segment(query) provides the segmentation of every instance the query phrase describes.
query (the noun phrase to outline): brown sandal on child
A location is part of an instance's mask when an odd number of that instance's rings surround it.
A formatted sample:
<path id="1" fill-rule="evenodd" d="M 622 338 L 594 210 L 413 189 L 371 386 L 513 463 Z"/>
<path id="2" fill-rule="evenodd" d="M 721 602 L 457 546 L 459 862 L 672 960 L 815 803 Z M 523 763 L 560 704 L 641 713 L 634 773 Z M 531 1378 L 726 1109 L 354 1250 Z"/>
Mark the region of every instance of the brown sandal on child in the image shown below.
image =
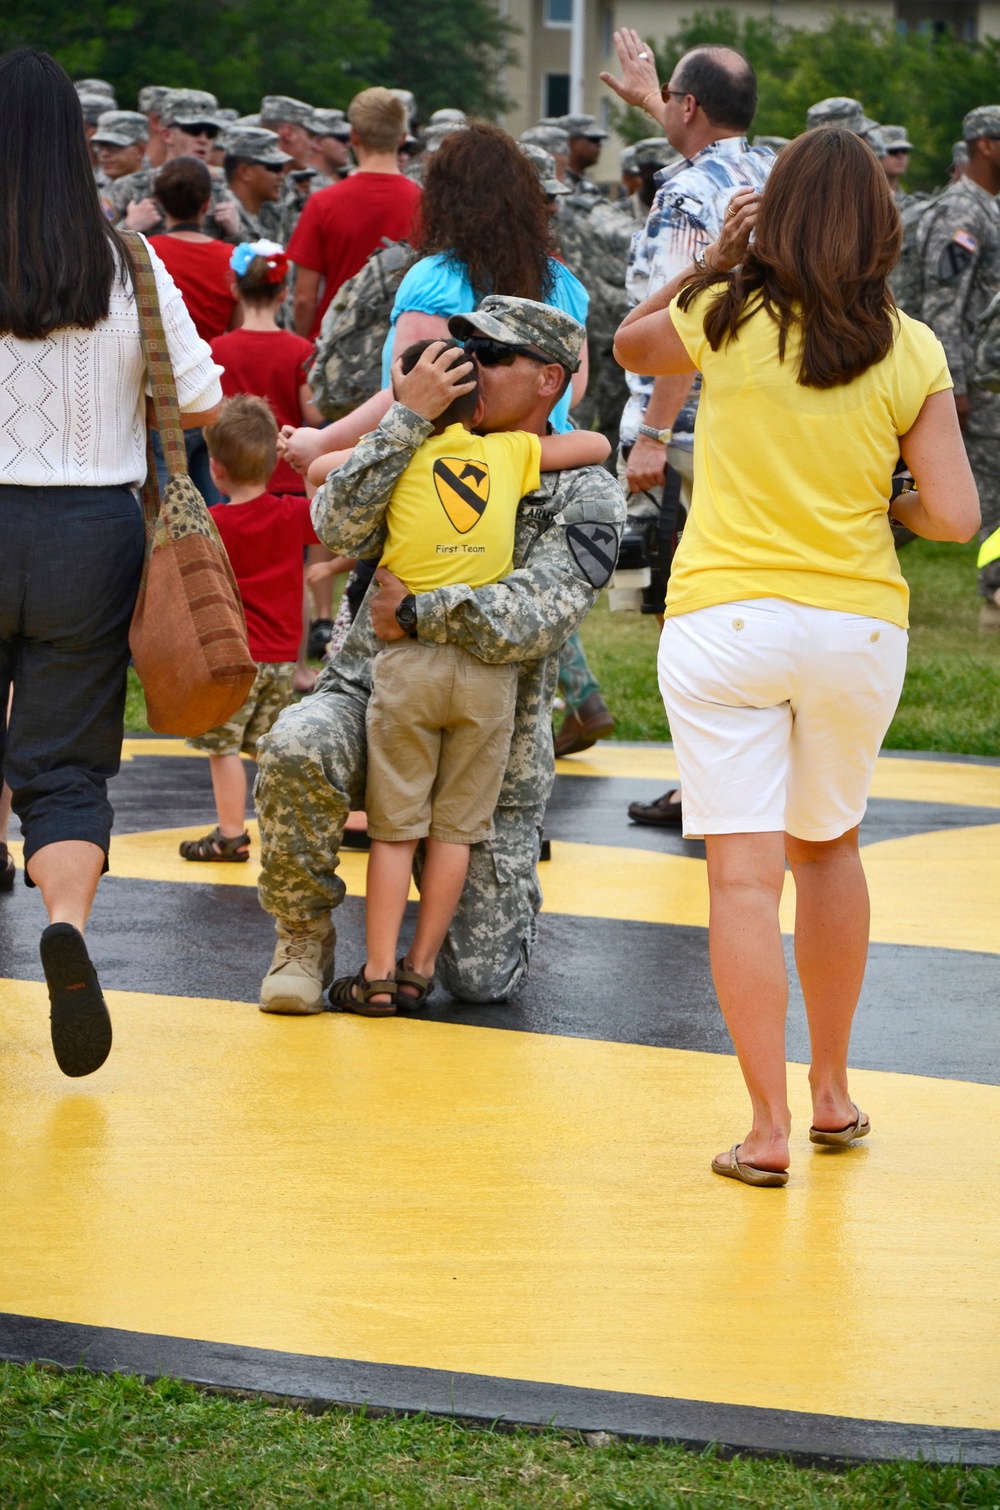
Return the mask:
<path id="1" fill-rule="evenodd" d="M 339 978 L 333 982 L 329 994 L 330 1005 L 361 1015 L 374 1016 L 394 1015 L 396 1010 L 396 979 L 370 981 L 366 978 L 363 964 L 356 976 Z M 385 1002 L 374 1002 L 371 997 L 386 994 L 390 995 L 390 1000 Z"/>
<path id="2" fill-rule="evenodd" d="M 403 1008 L 408 1010 L 419 1009 L 425 1006 L 434 989 L 433 979 L 424 976 L 406 966 L 404 959 L 399 959 L 396 969 L 396 983 L 397 989 L 394 996 L 394 1001 L 397 1008 Z M 414 995 L 397 990 L 400 985 L 412 986 L 418 994 Z"/>
<path id="3" fill-rule="evenodd" d="M 179 852 L 183 858 L 190 861 L 211 862 L 244 863 L 249 859 L 250 836 L 247 832 L 232 838 L 222 837 L 218 825 L 209 833 L 196 840 L 182 841 L 179 846 Z"/>

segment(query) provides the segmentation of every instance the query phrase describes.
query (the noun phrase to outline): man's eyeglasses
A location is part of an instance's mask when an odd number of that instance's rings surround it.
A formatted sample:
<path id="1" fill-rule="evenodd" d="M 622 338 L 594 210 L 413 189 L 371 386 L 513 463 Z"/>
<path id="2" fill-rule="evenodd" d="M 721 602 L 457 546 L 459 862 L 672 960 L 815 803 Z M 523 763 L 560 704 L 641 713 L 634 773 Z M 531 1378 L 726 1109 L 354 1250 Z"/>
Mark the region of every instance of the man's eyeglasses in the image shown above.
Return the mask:
<path id="1" fill-rule="evenodd" d="M 483 336 L 471 336 L 464 343 L 464 349 L 467 354 L 473 357 L 482 365 L 487 367 L 512 365 L 516 357 L 521 356 L 526 357 L 542 365 L 549 365 L 550 359 L 536 351 L 522 345 L 508 345 Z"/>
<path id="2" fill-rule="evenodd" d="M 273 173 L 281 173 L 285 167 L 285 163 L 279 163 L 256 159 L 252 159 L 253 165 L 260 166 Z"/>

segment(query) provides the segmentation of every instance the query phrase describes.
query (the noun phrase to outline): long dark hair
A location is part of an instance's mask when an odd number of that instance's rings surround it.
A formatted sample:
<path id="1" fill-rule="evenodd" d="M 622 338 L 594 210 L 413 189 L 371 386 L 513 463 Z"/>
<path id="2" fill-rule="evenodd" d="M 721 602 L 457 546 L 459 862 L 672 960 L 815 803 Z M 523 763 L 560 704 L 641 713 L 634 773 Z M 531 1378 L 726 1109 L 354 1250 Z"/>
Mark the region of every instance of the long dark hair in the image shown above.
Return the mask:
<path id="1" fill-rule="evenodd" d="M 544 302 L 553 287 L 549 257 L 550 235 L 545 196 L 533 167 L 508 134 L 490 123 L 478 121 L 447 136 L 429 161 L 425 173 L 416 237 L 422 253 L 447 253 L 464 266 L 476 295 L 499 294 Z"/>
<path id="2" fill-rule="evenodd" d="M 901 220 L 880 163 L 863 140 L 844 128 L 819 128 L 805 133 L 781 151 L 763 190 L 753 240 L 742 265 L 729 274 L 705 274 L 686 285 L 678 300 L 685 310 L 700 291 L 721 283 L 723 288 L 704 316 L 704 330 L 713 350 L 736 338 L 741 327 L 762 309 L 779 325 L 779 356 L 783 362 L 789 330 L 797 326 L 802 336 L 798 383 L 822 389 L 847 384 L 887 356 L 897 329 L 896 306 L 886 280 L 898 258 L 902 237 Z"/>
<path id="3" fill-rule="evenodd" d="M 116 273 L 132 269 L 127 249 L 101 210 L 85 136 L 79 99 L 67 74 L 46 52 L 19 47 L 0 58 L 0 331 L 22 339 L 41 339 L 60 326 L 92 327 L 109 313 L 110 290 Z"/>

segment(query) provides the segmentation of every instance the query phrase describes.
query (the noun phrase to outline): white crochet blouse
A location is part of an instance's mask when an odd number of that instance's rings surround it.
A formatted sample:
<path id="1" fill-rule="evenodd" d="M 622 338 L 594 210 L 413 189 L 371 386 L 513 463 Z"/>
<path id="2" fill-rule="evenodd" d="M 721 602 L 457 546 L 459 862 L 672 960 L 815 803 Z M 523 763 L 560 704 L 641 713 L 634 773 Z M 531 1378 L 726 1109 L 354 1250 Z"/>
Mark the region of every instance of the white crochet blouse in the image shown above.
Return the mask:
<path id="1" fill-rule="evenodd" d="M 28 486 L 100 486 L 141 484 L 145 477 L 145 367 L 141 345 L 138 314 L 130 280 L 116 277 L 111 290 L 109 316 L 90 330 L 67 326 L 40 340 L 19 340 L 8 334 L 0 336 L 0 484 Z M 209 346 L 198 334 L 180 293 L 155 250 L 149 248 L 181 411 L 206 411 L 221 401 L 220 368 L 213 362 Z"/>

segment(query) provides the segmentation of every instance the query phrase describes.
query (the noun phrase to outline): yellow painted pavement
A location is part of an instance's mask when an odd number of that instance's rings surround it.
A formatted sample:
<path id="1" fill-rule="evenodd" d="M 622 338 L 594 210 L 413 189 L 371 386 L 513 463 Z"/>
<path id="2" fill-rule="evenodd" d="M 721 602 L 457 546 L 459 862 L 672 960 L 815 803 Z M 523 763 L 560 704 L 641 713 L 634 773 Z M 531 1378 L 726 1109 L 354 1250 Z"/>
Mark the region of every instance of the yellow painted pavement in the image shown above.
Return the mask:
<path id="1" fill-rule="evenodd" d="M 1 981 L 0 1311 L 266 1348 L 720 1402 L 951 1426 L 1000 1428 L 1000 1215 L 992 1150 L 1000 1111 L 1000 1087 L 856 1071 L 851 1087 L 873 1118 L 873 1137 L 852 1151 L 830 1155 L 809 1149 L 804 1069 L 793 1069 L 793 1175 L 787 1190 L 756 1191 L 710 1177 L 708 1158 L 742 1133 L 743 1094 L 736 1060 L 723 1056 L 404 1020 L 268 1019 L 249 1004 L 108 993 L 117 1036 L 111 1060 L 91 1082 L 67 1083 L 51 1062 L 41 985 Z"/>

